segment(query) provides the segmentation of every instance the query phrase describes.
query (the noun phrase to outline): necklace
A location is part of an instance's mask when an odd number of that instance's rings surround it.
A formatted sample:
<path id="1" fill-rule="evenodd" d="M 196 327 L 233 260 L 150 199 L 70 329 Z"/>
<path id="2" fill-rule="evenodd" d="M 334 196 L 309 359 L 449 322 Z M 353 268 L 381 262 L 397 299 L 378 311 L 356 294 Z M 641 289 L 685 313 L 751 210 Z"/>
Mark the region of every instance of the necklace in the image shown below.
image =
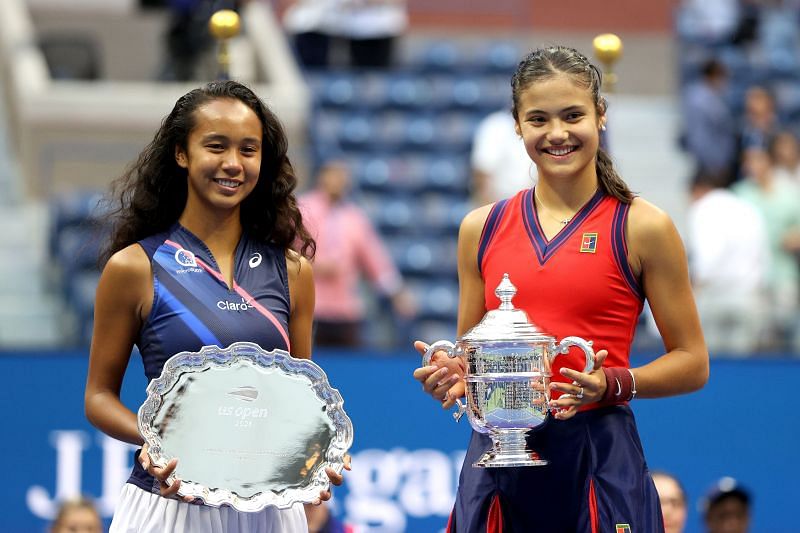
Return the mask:
<path id="1" fill-rule="evenodd" d="M 539 198 L 534 187 L 534 192 L 535 202 L 537 200 L 539 205 L 550 218 L 558 222 L 562 225 L 567 225 L 571 221 L 574 216 L 574 214 L 568 217 L 564 218 L 559 218 L 550 213 L 549 209 L 545 206 L 543 202 Z"/>

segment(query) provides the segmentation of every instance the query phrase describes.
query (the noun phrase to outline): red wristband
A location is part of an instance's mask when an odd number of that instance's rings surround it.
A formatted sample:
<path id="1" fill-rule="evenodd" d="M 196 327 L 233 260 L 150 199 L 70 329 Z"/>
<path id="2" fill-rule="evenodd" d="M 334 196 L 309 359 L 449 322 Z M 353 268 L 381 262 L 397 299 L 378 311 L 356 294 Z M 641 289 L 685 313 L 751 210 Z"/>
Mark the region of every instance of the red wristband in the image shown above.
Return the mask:
<path id="1" fill-rule="evenodd" d="M 605 376 L 607 387 L 603 396 L 599 402 L 602 405 L 611 405 L 620 404 L 632 400 L 634 396 L 634 392 L 633 377 L 630 371 L 624 367 L 603 367 L 602 370 Z"/>

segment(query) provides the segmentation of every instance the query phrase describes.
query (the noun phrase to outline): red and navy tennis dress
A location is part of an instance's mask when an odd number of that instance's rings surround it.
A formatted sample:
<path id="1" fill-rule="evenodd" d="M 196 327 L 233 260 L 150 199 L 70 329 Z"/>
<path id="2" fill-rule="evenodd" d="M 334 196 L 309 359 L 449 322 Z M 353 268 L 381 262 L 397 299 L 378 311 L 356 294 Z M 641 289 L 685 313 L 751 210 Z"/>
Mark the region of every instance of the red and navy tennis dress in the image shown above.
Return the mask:
<path id="1" fill-rule="evenodd" d="M 530 433 L 527 442 L 549 462 L 548 466 L 508 468 L 476 468 L 471 465 L 492 445 L 489 437 L 473 431 L 460 478 L 456 501 L 447 533 L 574 533 L 648 533 L 664 531 L 657 493 L 648 472 L 632 412 L 626 404 L 598 408 L 585 407 L 570 420 L 560 421 L 549 417 L 546 423 Z M 512 304 L 525 310 L 532 322 L 559 340 L 572 334 L 593 342 L 594 350 L 607 349 L 609 354 L 604 365 L 629 367 L 629 350 L 644 299 L 642 288 L 628 265 L 625 230 L 629 205 L 598 191 L 557 235 L 548 241 L 540 225 L 534 203 L 533 188 L 494 204 L 486 221 L 480 241 L 478 255 L 479 268 L 484 281 L 486 309 L 496 309 L 500 303 L 493 292 L 506 272 L 518 290 Z M 563 366 L 582 370 L 586 360 L 582 352 L 574 348 L 569 355 L 556 357 L 553 367 L 553 380 L 566 381 L 557 371 Z"/>
<path id="2" fill-rule="evenodd" d="M 150 258 L 153 273 L 154 295 L 152 309 L 140 332 L 137 343 L 148 381 L 159 376 L 165 361 L 180 351 L 199 351 L 203 346 L 214 345 L 224 348 L 237 341 L 254 342 L 266 350 L 278 349 L 289 350 L 288 325 L 290 305 L 285 251 L 276 246 L 249 238 L 244 232 L 235 251 L 233 287 L 229 288 L 207 246 L 187 229 L 176 223 L 169 231 L 144 239 L 139 243 Z M 148 491 L 159 493 L 158 483 L 134 460 L 134 468 L 128 482 Z"/>

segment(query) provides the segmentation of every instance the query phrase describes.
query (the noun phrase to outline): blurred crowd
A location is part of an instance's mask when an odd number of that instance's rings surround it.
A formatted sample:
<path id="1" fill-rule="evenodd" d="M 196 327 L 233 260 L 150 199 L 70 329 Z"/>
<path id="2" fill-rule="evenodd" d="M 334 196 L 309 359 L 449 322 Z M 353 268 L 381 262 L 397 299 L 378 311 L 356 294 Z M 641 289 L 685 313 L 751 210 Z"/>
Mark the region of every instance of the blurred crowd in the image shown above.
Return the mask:
<path id="1" fill-rule="evenodd" d="M 800 349 L 800 169 L 800 3 L 795 0 L 720 0 L 711 2 L 687 0 L 679 13 L 677 31 L 681 53 L 683 124 L 680 145 L 693 159 L 687 241 L 692 277 L 706 337 L 711 352 L 742 355 L 759 351 L 788 351 Z"/>
<path id="2" fill-rule="evenodd" d="M 703 531 L 710 533 L 746 533 L 750 531 L 752 498 L 750 491 L 733 478 L 725 476 L 716 481 L 698 501 L 698 510 L 703 522 Z M 687 525 L 688 508 L 690 500 L 680 480 L 674 475 L 664 471 L 656 470 L 651 473 L 660 500 L 665 533 L 684 533 Z"/>
<path id="3" fill-rule="evenodd" d="M 399 45 L 409 25 L 406 1 L 284 0 L 275 3 L 296 58 L 315 92 L 327 91 L 328 109 L 316 94 L 315 121 L 309 132 L 310 185 L 301 200 L 308 215 L 318 218 L 317 297 L 317 331 L 319 345 L 403 348 L 413 338 L 453 337 L 457 302 L 454 253 L 458 220 L 469 207 L 495 201 L 536 183 L 536 170 L 515 132 L 509 110 L 495 100 L 488 105 L 477 100 L 494 89 L 470 79 L 478 70 L 452 70 L 452 109 L 419 109 L 445 94 L 422 94 L 420 81 L 398 57 Z M 800 353 L 800 0 L 684 0 L 677 9 L 675 33 L 678 44 L 683 125 L 678 142 L 695 164 L 687 193 L 689 205 L 685 237 L 697 303 L 712 356 L 739 356 L 768 352 Z M 168 56 L 159 80 L 194 80 L 214 45 L 205 21 L 214 9 L 243 7 L 245 0 L 140 0 L 142 7 L 170 9 L 164 44 Z M 454 46 L 432 49 L 419 76 L 445 81 L 458 53 Z M 497 47 L 501 64 L 484 77 L 500 80 L 503 95 L 507 90 L 506 68 L 515 66 L 523 50 Z M 337 152 L 318 146 L 330 123 L 341 129 L 339 140 L 355 145 L 352 135 L 362 134 L 361 145 Z M 452 227 L 428 232 L 417 213 L 444 212 L 441 205 L 466 206 L 440 216 Z M 380 84 L 384 75 L 389 109 L 368 108 Z M 395 144 L 388 155 L 374 146 L 383 134 L 411 138 Z M 361 189 L 365 181 L 389 181 L 382 195 Z M 410 182 L 419 179 L 436 191 L 422 198 Z M 68 299 L 93 301 L 86 291 L 67 289 Z M 464 131 L 468 131 L 466 149 L 447 146 Z M 324 73 L 354 72 L 354 78 L 325 78 Z M 401 224 L 415 228 L 416 233 L 400 234 Z M 362 131 L 369 120 L 384 125 Z M 352 120 L 346 118 L 347 105 L 356 110 Z M 91 320 L 91 309 L 76 321 Z M 399 119 L 409 109 L 418 115 Z M 419 204 L 395 210 L 402 202 Z M 394 126 L 406 120 L 406 131 Z M 428 196 L 437 207 L 427 209 Z"/>

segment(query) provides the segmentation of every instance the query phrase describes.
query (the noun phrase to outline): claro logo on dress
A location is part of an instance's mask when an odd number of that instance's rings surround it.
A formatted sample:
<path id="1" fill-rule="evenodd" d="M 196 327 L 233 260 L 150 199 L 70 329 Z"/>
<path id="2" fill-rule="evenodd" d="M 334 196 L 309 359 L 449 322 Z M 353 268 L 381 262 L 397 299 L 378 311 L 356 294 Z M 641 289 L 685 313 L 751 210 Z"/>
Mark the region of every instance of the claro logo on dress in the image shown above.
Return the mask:
<path id="1" fill-rule="evenodd" d="M 217 306 L 220 310 L 231 311 L 247 311 L 254 307 L 249 301 L 242 297 L 241 300 L 237 302 L 224 300 L 217 301 Z"/>

